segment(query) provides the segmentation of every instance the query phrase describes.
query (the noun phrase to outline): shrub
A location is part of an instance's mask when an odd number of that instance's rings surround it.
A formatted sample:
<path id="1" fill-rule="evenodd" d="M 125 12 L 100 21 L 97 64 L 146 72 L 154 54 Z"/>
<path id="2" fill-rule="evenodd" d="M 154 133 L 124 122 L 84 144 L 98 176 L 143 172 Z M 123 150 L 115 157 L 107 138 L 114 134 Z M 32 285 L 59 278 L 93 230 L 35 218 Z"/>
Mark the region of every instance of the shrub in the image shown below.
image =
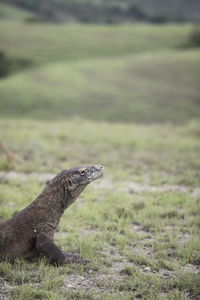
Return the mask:
<path id="1" fill-rule="evenodd" d="M 4 51 L 0 50 L 0 78 L 7 76 L 11 73 L 18 71 L 18 70 L 26 68 L 32 65 L 32 63 L 30 60 L 18 58 L 12 58 L 8 57 Z"/>
<path id="2" fill-rule="evenodd" d="M 196 28 L 195 26 L 192 32 L 190 35 L 190 43 L 191 45 L 196 47 L 200 47 L 200 26 L 196 26 Z"/>

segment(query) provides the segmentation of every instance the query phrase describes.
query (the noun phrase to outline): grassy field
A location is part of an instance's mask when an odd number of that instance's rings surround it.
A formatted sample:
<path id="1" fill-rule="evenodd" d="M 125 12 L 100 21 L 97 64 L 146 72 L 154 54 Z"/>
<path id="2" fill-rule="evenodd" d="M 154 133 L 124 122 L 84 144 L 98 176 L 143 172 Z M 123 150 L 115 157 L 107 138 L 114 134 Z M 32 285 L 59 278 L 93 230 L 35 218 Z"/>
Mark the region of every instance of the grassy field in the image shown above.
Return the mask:
<path id="1" fill-rule="evenodd" d="M 0 262 L 0 299 L 8 300 L 57 300 L 72 299 L 131 300 L 135 299 L 158 300 L 195 300 L 200 298 L 200 245 L 199 241 L 200 165 L 199 155 L 200 151 L 199 93 L 200 57 L 198 48 L 188 47 L 192 25 L 172 25 L 154 26 L 145 24 L 135 25 L 130 24 L 106 26 L 102 25 L 54 24 L 28 23 L 24 21 L 28 16 L 4 7 L 4 18 L 0 22 L 0 49 L 10 58 L 25 59 L 33 63 L 31 68 L 0 79 L 0 140 L 25 160 L 18 165 L 17 170 L 11 173 L 13 167 L 7 159 L 4 153 L 0 150 L 0 222 L 22 209 L 36 197 L 44 186 L 44 180 L 63 169 L 79 165 L 101 164 L 105 166 L 105 176 L 87 188 L 79 198 L 64 214 L 55 237 L 57 243 L 62 249 L 79 253 L 92 262 L 85 266 L 74 264 L 63 267 L 52 267 L 43 259 L 31 263 L 20 259 L 12 265 L 4 262 Z"/>
<path id="2" fill-rule="evenodd" d="M 25 121 L 2 119 L 0 123 L 0 136 L 14 151 L 26 160 L 18 166 L 20 172 L 54 173 L 74 165 L 100 163 L 106 166 L 104 178 L 87 188 L 79 199 L 64 213 L 56 238 L 57 244 L 66 250 L 78 252 L 84 257 L 93 260 L 88 266 L 73 265 L 57 268 L 50 266 L 43 260 L 30 263 L 20 260 L 13 265 L 5 263 L 0 264 L 1 289 L 0 296 L 7 299 L 81 299 L 196 299 L 200 296 L 199 283 L 199 255 L 200 245 L 197 237 L 199 230 L 199 159 L 199 123 L 191 123 L 184 127 L 168 125 L 128 125 L 91 122 L 79 119 L 66 122 Z M 7 218 L 27 205 L 41 190 L 44 185 L 35 178 L 23 182 L 19 172 L 17 179 L 11 180 L 1 179 L 0 190 L 1 216 Z M 0 164 L 2 170 L 11 168 L 2 154 Z M 135 181 L 145 188 L 140 191 L 135 191 L 132 185 Z M 160 186 L 161 190 L 150 190 L 152 186 Z M 174 184 L 179 186 L 173 190 Z"/>
<path id="3" fill-rule="evenodd" d="M 28 59 L 37 64 L 66 60 L 71 61 L 103 57 L 124 56 L 128 54 L 175 48 L 186 45 L 188 41 L 188 35 L 191 33 L 192 25 L 171 25 L 161 26 L 142 24 L 135 25 L 127 24 L 109 26 L 107 25 L 102 25 L 56 24 L 39 24 L 41 23 L 31 24 L 17 21 L 3 20 L 0 23 L 0 38 L 1 50 L 3 50 L 11 56 Z"/>
<path id="4" fill-rule="evenodd" d="M 131 24 L 110 26 L 103 25 L 53 24 L 27 23 L 18 21 L 2 20 L 0 24 L 0 37 L 1 49 L 9 57 L 15 59 L 23 59 L 32 64 L 32 69 L 9 76 L 0 82 L 1 106 L 0 115 L 16 116 L 28 118 L 53 119 L 65 119 L 77 115 L 96 120 L 103 120 L 119 122 L 156 123 L 171 122 L 180 124 L 199 117 L 199 73 L 200 57 L 198 49 L 187 48 L 190 33 L 192 29 L 191 25 L 170 25 L 160 26 L 143 24 L 135 25 Z"/>
<path id="5" fill-rule="evenodd" d="M 185 126 L 159 125 L 127 125 L 119 123 L 114 125 L 104 122 L 96 123 L 77 118 L 71 121 L 55 122 L 51 122 L 3 119 L 0 122 L 0 135 L 2 140 L 6 142 L 16 152 L 23 156 L 27 162 L 20 167 L 20 171 L 31 172 L 35 171 L 42 172 L 57 172 L 64 167 L 69 167 L 78 164 L 103 163 L 112 174 L 116 180 L 121 180 L 121 178 L 127 181 L 145 182 L 150 184 L 161 185 L 166 183 L 198 187 L 199 181 L 199 161 L 198 156 L 200 149 L 200 145 L 198 140 L 199 134 L 199 122 L 192 122 Z M 10 166 L 6 163 L 6 158 L 2 154 L 0 162 L 0 170 L 10 169 Z"/>
<path id="6" fill-rule="evenodd" d="M 2 96 L 1 105 L 1 114 L 5 115 L 21 116 L 23 112 L 25 117 L 33 118 L 64 119 L 77 115 L 96 120 L 121 121 L 127 122 L 150 123 L 161 123 L 170 121 L 176 123 L 186 123 L 188 120 L 198 118 L 200 114 L 199 98 L 200 56 L 197 50 L 179 52 L 173 51 L 133 55 L 109 59 L 93 59 L 82 62 L 71 63 L 63 62 L 25 72 L 12 76 L 7 79 L 0 82 L 0 92 Z"/>

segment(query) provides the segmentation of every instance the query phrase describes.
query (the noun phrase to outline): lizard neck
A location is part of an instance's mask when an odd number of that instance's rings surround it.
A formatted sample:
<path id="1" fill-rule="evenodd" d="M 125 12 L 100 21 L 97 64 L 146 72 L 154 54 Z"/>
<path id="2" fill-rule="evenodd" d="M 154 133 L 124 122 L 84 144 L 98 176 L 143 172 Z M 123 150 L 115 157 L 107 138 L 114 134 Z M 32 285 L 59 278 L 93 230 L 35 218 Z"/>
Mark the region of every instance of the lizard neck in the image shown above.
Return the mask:
<path id="1" fill-rule="evenodd" d="M 44 189 L 34 202 L 34 206 L 36 206 L 44 211 L 49 220 L 50 220 L 57 226 L 62 215 L 67 207 L 69 206 L 76 200 L 77 196 L 74 195 L 68 191 L 68 189 L 63 186 L 57 185 L 49 185 L 44 188 Z"/>

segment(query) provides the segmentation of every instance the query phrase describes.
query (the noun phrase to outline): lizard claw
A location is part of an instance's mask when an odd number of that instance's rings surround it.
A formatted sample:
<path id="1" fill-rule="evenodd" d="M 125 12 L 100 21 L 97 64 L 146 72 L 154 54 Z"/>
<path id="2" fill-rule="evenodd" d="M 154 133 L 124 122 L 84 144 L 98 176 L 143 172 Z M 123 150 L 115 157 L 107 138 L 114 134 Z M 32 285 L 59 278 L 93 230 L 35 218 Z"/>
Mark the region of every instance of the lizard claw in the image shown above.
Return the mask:
<path id="1" fill-rule="evenodd" d="M 65 264 L 71 264 L 76 263 L 85 265 L 91 262 L 90 260 L 75 258 L 76 257 L 65 256 Z"/>
<path id="2" fill-rule="evenodd" d="M 67 252 L 63 252 L 66 258 L 67 257 L 80 257 L 80 254 L 79 253 L 71 252 L 65 251 Z"/>

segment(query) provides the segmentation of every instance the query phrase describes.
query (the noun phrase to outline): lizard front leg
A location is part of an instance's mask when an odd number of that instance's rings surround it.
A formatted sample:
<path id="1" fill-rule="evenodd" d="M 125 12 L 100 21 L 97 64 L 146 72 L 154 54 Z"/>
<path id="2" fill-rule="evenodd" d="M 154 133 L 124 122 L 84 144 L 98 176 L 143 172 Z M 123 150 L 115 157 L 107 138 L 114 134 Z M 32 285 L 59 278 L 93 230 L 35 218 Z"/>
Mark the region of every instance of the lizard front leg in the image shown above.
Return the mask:
<path id="1" fill-rule="evenodd" d="M 76 256 L 63 253 L 56 245 L 53 240 L 52 240 L 47 236 L 44 234 L 42 234 L 38 236 L 36 240 L 36 249 L 38 253 L 39 254 L 45 256 L 50 262 L 55 264 L 57 265 L 61 265 L 73 263 L 78 263 L 85 264 L 89 262 L 90 261 L 86 260 L 78 259 Z"/>

